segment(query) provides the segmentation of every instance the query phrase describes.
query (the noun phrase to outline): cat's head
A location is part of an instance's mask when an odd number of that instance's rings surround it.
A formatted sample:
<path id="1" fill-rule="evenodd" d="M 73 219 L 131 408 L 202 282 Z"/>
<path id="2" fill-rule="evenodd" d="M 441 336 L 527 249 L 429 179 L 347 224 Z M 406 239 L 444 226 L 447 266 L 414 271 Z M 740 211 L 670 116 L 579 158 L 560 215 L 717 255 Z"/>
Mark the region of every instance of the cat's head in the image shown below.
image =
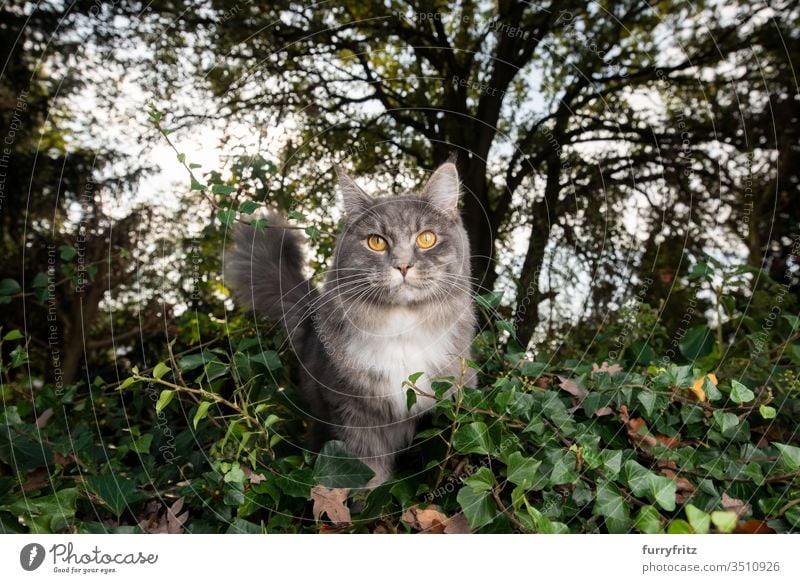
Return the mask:
<path id="1" fill-rule="evenodd" d="M 462 296 L 469 294 L 470 282 L 469 242 L 459 214 L 460 183 L 456 166 L 449 161 L 438 168 L 419 192 L 400 196 L 370 196 L 343 171 L 337 168 L 345 213 L 344 229 L 338 240 L 330 280 L 334 280 L 342 293 L 354 301 L 377 305 L 411 305 L 426 302 L 442 303 L 455 295 Z"/>

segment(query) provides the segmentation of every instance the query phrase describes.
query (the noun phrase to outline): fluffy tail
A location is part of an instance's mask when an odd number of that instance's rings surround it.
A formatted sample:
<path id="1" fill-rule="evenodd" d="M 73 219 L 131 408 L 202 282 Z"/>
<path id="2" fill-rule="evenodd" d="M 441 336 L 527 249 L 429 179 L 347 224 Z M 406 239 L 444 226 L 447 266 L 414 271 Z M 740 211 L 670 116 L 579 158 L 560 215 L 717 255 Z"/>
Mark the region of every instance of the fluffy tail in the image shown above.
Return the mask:
<path id="1" fill-rule="evenodd" d="M 294 231 L 273 225 L 285 224 L 283 219 L 273 214 L 267 218 L 268 227 L 258 230 L 248 225 L 236 224 L 233 233 L 234 247 L 227 252 L 225 258 L 225 269 L 226 283 L 240 303 L 269 320 L 282 322 L 292 340 L 298 339 L 302 321 L 305 317 L 306 308 L 313 298 L 311 284 L 302 274 L 303 259 L 300 240 Z"/>

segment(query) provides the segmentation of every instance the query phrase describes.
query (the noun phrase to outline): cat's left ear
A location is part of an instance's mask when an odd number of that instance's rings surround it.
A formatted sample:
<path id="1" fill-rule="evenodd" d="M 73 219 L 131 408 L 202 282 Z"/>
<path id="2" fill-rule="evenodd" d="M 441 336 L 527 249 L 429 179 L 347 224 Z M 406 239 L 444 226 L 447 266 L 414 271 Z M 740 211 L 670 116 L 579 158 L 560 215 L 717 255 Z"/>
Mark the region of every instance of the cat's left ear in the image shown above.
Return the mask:
<path id="1" fill-rule="evenodd" d="M 357 184 L 337 163 L 335 168 L 343 201 L 345 213 L 349 215 L 359 214 L 370 207 L 373 199 L 362 189 Z"/>
<path id="2" fill-rule="evenodd" d="M 422 189 L 421 197 L 437 208 L 446 213 L 451 214 L 457 214 L 460 195 L 460 182 L 457 169 L 454 163 L 450 162 L 446 162 L 439 167 L 433 174 Z"/>

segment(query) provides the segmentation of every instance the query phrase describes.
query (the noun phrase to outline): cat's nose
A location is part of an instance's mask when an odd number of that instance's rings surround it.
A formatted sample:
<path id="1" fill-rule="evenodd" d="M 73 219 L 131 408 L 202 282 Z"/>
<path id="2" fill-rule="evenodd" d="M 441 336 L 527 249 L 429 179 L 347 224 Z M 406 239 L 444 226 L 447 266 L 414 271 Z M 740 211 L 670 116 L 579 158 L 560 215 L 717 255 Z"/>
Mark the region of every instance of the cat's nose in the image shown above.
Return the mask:
<path id="1" fill-rule="evenodd" d="M 395 266 L 401 273 L 404 278 L 406 277 L 408 270 L 413 266 L 410 264 L 406 263 L 402 263 Z"/>

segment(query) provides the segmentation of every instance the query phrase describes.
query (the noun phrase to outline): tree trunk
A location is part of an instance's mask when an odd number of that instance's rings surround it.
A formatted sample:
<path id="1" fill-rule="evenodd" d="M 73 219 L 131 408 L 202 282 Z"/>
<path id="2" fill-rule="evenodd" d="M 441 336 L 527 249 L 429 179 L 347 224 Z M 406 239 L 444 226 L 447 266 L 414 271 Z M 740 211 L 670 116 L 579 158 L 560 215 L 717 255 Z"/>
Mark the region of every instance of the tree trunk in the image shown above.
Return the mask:
<path id="1" fill-rule="evenodd" d="M 518 340 L 523 348 L 527 348 L 540 321 L 538 306 L 544 298 L 539 292 L 539 277 L 543 263 L 545 251 L 551 231 L 552 219 L 555 214 L 552 206 L 557 204 L 560 188 L 561 163 L 557 155 L 548 161 L 546 182 L 544 199 L 534 205 L 532 214 L 533 220 L 532 230 L 517 289 L 516 307 L 514 322 Z"/>

